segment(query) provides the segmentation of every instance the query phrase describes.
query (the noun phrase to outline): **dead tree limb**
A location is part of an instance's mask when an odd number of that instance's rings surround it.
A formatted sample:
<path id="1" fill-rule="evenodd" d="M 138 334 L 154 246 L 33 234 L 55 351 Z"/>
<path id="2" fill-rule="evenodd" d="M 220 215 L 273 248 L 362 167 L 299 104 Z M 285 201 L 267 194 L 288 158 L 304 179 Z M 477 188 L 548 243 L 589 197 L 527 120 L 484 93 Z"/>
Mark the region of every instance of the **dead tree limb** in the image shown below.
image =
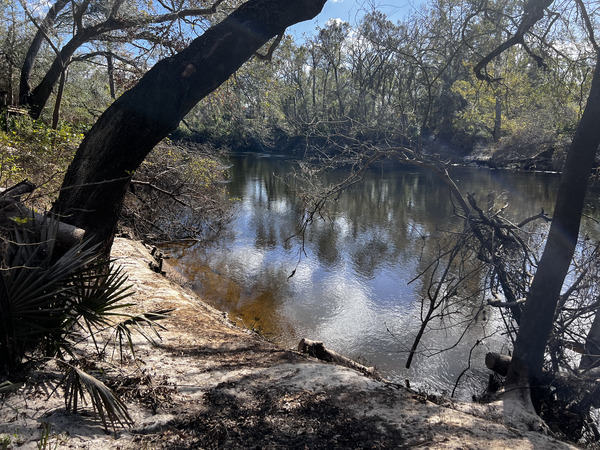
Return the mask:
<path id="1" fill-rule="evenodd" d="M 79 243 L 83 240 L 85 234 L 85 230 L 38 213 L 31 209 L 25 206 L 21 202 L 21 196 L 34 191 L 36 186 L 27 180 L 26 180 L 6 189 L 0 188 L 0 224 L 18 223 L 21 220 L 33 220 L 35 225 L 38 226 L 45 224 L 56 228 L 56 241 L 62 247 L 69 248 Z"/>
<path id="2" fill-rule="evenodd" d="M 303 338 L 298 345 L 298 352 L 306 354 L 326 362 L 332 362 L 358 371 L 366 375 L 375 379 L 381 380 L 382 377 L 374 367 L 368 367 L 326 348 L 322 342 L 314 341 Z"/>

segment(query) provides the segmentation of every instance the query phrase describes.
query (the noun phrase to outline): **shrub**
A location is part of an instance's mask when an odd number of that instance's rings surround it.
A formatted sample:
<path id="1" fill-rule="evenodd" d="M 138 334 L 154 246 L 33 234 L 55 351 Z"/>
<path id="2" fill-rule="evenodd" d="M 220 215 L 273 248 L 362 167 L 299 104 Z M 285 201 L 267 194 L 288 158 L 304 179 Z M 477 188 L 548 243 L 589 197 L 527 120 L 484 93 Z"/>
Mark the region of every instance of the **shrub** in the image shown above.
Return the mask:
<path id="1" fill-rule="evenodd" d="M 186 239 L 199 240 L 207 240 L 220 231 L 228 219 L 230 202 L 226 198 L 226 186 L 223 182 L 226 178 L 226 169 L 219 159 L 219 153 L 207 146 L 202 146 L 186 143 L 177 143 L 166 141 L 157 146 L 146 159 L 135 174 L 121 214 L 121 226 L 147 241 L 169 241 Z"/>
<path id="2" fill-rule="evenodd" d="M 38 187 L 36 191 L 36 206 L 42 209 L 49 206 L 49 202 L 55 197 L 63 178 L 64 173 L 73 157 L 76 149 L 83 138 L 83 130 L 63 122 L 57 130 L 52 129 L 40 121 L 35 121 L 27 116 L 23 116 L 10 121 L 5 131 L 0 131 L 0 186 L 6 187 L 27 178 Z"/>
<path id="3" fill-rule="evenodd" d="M 32 219 L 19 218 L 12 227 L 6 226 L 2 229 L 2 260 L 0 264 L 0 374 L 21 377 L 26 370 L 50 359 L 57 360 L 65 372 L 64 383 L 67 409 L 75 412 L 87 394 L 106 427 L 108 422 L 129 425 L 131 420 L 125 407 L 103 383 L 76 367 L 79 363 L 75 350 L 78 344 L 91 337 L 97 351 L 101 352 L 95 336 L 98 332 L 113 330 L 117 341 L 128 339 L 131 347 L 130 332 L 141 324 L 155 326 L 152 319 L 163 318 L 165 311 L 139 316 L 128 315 L 121 309 L 129 305 L 123 302 L 131 293 L 126 283 L 126 276 L 120 269 L 112 266 L 111 262 L 99 257 L 96 247 L 83 242 L 64 252 L 56 252 L 55 227 L 50 223 L 36 225 Z"/>

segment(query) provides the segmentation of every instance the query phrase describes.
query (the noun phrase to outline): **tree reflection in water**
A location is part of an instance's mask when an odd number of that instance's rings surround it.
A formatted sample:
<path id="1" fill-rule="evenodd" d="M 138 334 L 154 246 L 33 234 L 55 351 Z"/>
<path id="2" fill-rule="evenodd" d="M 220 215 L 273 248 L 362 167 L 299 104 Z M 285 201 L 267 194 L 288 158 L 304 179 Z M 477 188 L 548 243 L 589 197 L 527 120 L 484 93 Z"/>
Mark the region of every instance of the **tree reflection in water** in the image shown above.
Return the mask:
<path id="1" fill-rule="evenodd" d="M 173 248 L 173 264 L 189 279 L 203 298 L 244 326 L 255 329 L 284 346 L 295 347 L 302 337 L 321 341 L 335 351 L 378 367 L 387 378 L 400 382 L 409 377 L 413 386 L 448 392 L 467 365 L 468 354 L 482 331 L 490 335 L 500 326 L 493 311 L 487 311 L 459 345 L 446 352 L 436 354 L 438 350 L 453 344 L 463 330 L 450 327 L 451 317 L 436 324 L 422 339 L 422 354 L 417 354 L 410 370 L 404 369 L 408 351 L 420 324 L 420 296 L 426 288 L 420 280 L 409 284 L 437 251 L 437 237 L 460 220 L 454 216 L 447 187 L 431 173 L 423 169 L 387 164 L 369 170 L 364 181 L 353 186 L 333 203 L 326 216 L 309 227 L 303 241 L 297 236 L 290 239 L 301 221 L 303 212 L 290 172 L 296 162 L 289 159 L 248 154 L 232 156 L 230 196 L 239 200 L 230 231 L 210 247 Z M 506 216 L 525 217 L 538 213 L 542 207 L 551 213 L 558 180 L 557 175 L 456 168 L 451 175 L 463 191 L 476 193 L 484 200 L 492 190 L 510 203 Z M 502 349 L 502 337 L 496 335 L 478 346 L 473 353 L 471 377 L 484 373 L 484 356 L 487 351 Z M 475 379 L 462 384 L 462 396 L 469 397 L 480 388 Z M 328 182 L 335 182 L 345 175 L 342 171 L 327 174 Z M 473 297 L 471 308 L 480 308 L 482 298 Z M 481 286 L 473 278 L 470 287 L 476 294 Z"/>

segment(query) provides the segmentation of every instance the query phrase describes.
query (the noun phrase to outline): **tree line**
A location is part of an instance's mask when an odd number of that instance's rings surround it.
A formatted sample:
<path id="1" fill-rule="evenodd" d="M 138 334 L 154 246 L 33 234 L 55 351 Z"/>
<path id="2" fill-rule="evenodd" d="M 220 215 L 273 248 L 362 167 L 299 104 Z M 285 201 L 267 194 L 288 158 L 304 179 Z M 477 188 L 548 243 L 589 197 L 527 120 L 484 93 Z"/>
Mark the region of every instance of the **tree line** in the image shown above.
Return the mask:
<path id="1" fill-rule="evenodd" d="M 398 23 L 394 23 L 378 10 L 368 12 L 356 26 L 334 19 L 301 42 L 285 37 L 269 63 L 254 58 L 188 116 L 186 122 L 197 137 L 228 143 L 232 147 L 284 147 L 289 137 L 338 135 L 378 142 L 388 141 L 426 146 L 436 139 L 460 154 L 469 153 L 481 148 L 501 152 L 507 158 L 526 158 L 549 150 L 555 159 L 549 161 L 555 169 L 561 168 L 567 143 L 582 112 L 593 71 L 593 52 L 572 35 L 568 17 L 559 16 L 551 31 L 528 44 L 530 51 L 543 55 L 543 64 L 516 48 L 509 49 L 487 66 L 497 83 L 478 79 L 473 69 L 482 57 L 510 35 L 517 6 L 509 2 L 470 2 L 438 0 L 426 4 Z"/>
<path id="2" fill-rule="evenodd" d="M 367 12 L 355 26 L 334 19 L 301 40 L 284 34 L 276 40 L 277 51 L 262 51 L 188 114 L 180 133 L 189 138 L 242 148 L 293 148 L 294 138 L 338 135 L 373 141 L 409 142 L 430 147 L 433 140 L 463 156 L 484 149 L 484 153 L 496 152 L 507 161 L 548 153 L 545 169 L 562 167 L 568 141 L 582 113 L 593 72 L 593 49 L 583 44 L 574 24 L 579 19 L 566 7 L 536 26 L 524 52 L 511 47 L 486 67 L 496 82 L 492 84 L 472 71 L 482 57 L 510 36 L 519 12 L 517 3 L 504 0 L 492 2 L 436 0 L 422 5 L 396 24 L 376 9 Z M 70 2 L 59 0 L 44 14 L 34 17 L 33 7 L 13 1 L 4 3 L 3 71 L 7 101 L 28 107 L 32 117 L 52 117 L 92 123 L 115 98 L 130 87 L 159 59 L 173 55 L 208 27 L 219 21 L 240 2 L 219 0 L 208 6 L 205 2 L 94 2 Z"/>

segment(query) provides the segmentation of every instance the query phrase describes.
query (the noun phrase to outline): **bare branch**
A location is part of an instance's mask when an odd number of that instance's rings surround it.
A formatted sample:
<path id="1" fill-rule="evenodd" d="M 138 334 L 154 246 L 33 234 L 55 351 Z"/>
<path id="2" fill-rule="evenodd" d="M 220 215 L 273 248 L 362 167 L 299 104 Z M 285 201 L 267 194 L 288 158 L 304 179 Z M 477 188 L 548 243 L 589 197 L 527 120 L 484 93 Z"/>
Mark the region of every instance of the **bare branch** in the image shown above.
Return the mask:
<path id="1" fill-rule="evenodd" d="M 524 36 L 537 22 L 543 18 L 545 9 L 551 5 L 553 0 L 529 0 L 524 7 L 524 13 L 520 24 L 517 30 L 513 36 L 501 44 L 484 57 L 479 62 L 473 69 L 477 78 L 484 81 L 491 82 L 496 82 L 502 79 L 492 77 L 485 72 L 488 64 L 495 58 L 508 49 L 520 43 L 525 46 Z M 539 60 L 535 60 L 537 61 L 539 65 Z"/>
<path id="2" fill-rule="evenodd" d="M 60 50 L 56 47 L 47 33 L 47 27 L 48 29 L 47 21 L 43 21 L 41 26 L 33 16 L 29 10 L 24 0 L 18 0 L 28 18 L 31 22 L 36 28 L 44 37 L 50 46 L 57 55 L 60 55 Z"/>
<path id="3" fill-rule="evenodd" d="M 580 10 L 585 26 L 589 38 L 596 53 L 600 53 L 600 48 L 596 42 L 595 37 L 594 28 L 588 15 L 587 10 L 582 0 L 575 0 Z"/>
<path id="4" fill-rule="evenodd" d="M 547 222 L 550 222 L 551 220 L 546 213 L 542 207 L 542 211 L 538 214 L 525 219 L 516 225 L 517 228 L 521 228 L 525 226 L 527 224 L 538 219 L 541 219 Z"/>

